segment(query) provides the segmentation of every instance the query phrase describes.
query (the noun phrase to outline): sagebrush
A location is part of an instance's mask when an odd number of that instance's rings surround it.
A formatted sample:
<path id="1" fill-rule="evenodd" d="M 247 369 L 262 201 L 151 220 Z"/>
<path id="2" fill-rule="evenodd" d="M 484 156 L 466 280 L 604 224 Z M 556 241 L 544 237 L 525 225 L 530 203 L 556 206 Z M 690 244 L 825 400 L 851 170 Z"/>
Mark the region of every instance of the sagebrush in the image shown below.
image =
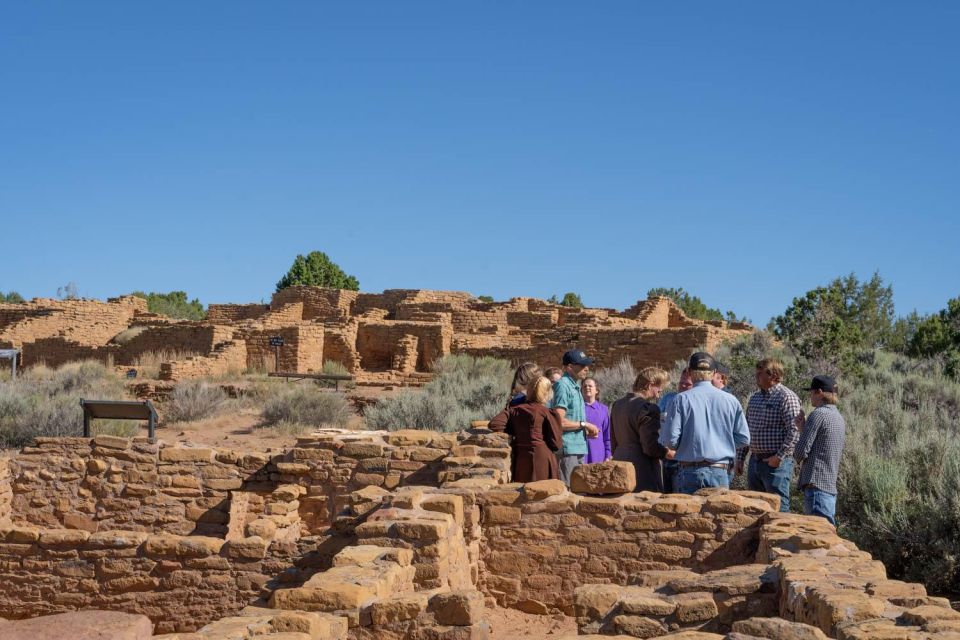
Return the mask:
<path id="1" fill-rule="evenodd" d="M 352 413 L 348 403 L 342 394 L 324 391 L 314 386 L 305 386 L 282 392 L 267 399 L 261 413 L 264 426 L 287 425 L 296 424 L 311 427 L 331 426 L 338 427 L 346 426 Z"/>
<path id="2" fill-rule="evenodd" d="M 488 419 L 500 412 L 508 401 L 513 368 L 508 361 L 485 356 L 477 358 L 466 355 L 445 356 L 434 365 L 435 378 L 421 390 L 407 390 L 367 408 L 364 413 L 367 426 L 374 429 L 415 429 L 453 431 L 469 427 L 470 421 Z"/>
<path id="3" fill-rule="evenodd" d="M 169 422 L 184 422 L 204 419 L 214 416 L 225 408 L 229 400 L 227 394 L 218 386 L 202 380 L 189 380 L 177 383 L 164 406 L 165 410 L 164 417 Z"/>
<path id="4" fill-rule="evenodd" d="M 21 447 L 29 445 L 35 437 L 55 437 L 78 436 L 82 434 L 83 415 L 79 399 L 116 400 L 129 400 L 122 380 L 103 364 L 92 361 L 65 364 L 56 370 L 37 365 L 27 370 L 14 381 L 10 380 L 0 382 L 0 447 Z M 138 422 L 98 420 L 92 423 L 93 431 L 120 435 L 133 435 L 139 428 Z"/>

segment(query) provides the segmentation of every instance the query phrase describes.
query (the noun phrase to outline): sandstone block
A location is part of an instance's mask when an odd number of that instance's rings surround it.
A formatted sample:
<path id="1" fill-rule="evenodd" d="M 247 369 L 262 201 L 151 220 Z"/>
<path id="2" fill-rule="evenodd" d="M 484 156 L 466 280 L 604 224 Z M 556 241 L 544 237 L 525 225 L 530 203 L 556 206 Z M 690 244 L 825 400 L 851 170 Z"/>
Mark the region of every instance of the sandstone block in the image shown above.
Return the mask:
<path id="1" fill-rule="evenodd" d="M 934 621 L 949 620 L 960 620 L 960 613 L 951 608 L 932 605 L 923 605 L 904 611 L 899 618 L 906 624 L 911 625 L 924 625 Z"/>
<path id="2" fill-rule="evenodd" d="M 204 448 L 169 447 L 161 449 L 159 455 L 161 461 L 168 462 L 208 462 L 212 461 L 214 453 L 212 449 Z"/>
<path id="3" fill-rule="evenodd" d="M 649 617 L 641 616 L 625 615 L 621 614 L 614 617 L 612 621 L 612 625 L 616 632 L 622 634 L 638 638 L 649 638 L 658 637 L 664 635 L 666 630 L 662 623 Z"/>
<path id="4" fill-rule="evenodd" d="M 592 584 L 577 587 L 574 592 L 574 602 L 575 610 L 578 621 L 578 625 L 582 626 L 592 621 L 598 621 L 607 615 L 620 599 L 621 593 L 624 588 L 617 585 L 601 584 Z"/>
<path id="5" fill-rule="evenodd" d="M 658 500 L 651 507 L 651 511 L 656 513 L 673 514 L 684 514 L 699 513 L 703 504 L 703 499 L 699 497 L 679 494 L 669 494 Z"/>
<path id="6" fill-rule="evenodd" d="M 63 522 L 66 527 L 72 529 L 81 529 L 92 533 L 97 531 L 99 524 L 94 518 L 88 515 L 76 513 L 68 513 L 63 516 Z"/>
<path id="7" fill-rule="evenodd" d="M 333 567 L 371 565 L 377 562 L 392 562 L 404 567 L 412 565 L 413 551 L 409 549 L 384 547 L 373 545 L 355 545 L 345 548 L 334 556 L 332 563 Z"/>
<path id="8" fill-rule="evenodd" d="M 345 444 L 339 451 L 339 455 L 355 458 L 375 458 L 384 456 L 385 446 L 377 443 L 351 442 Z"/>
<path id="9" fill-rule="evenodd" d="M 246 525 L 245 532 L 247 536 L 256 536 L 266 540 L 270 540 L 275 536 L 277 529 L 276 524 L 270 519 L 259 518 Z"/>
<path id="10" fill-rule="evenodd" d="M 483 508 L 483 514 L 484 522 L 489 525 L 508 524 L 516 524 L 520 522 L 521 518 L 521 512 L 520 508 L 507 506 L 491 505 Z"/>
<path id="11" fill-rule="evenodd" d="M 90 535 L 86 542 L 85 547 L 88 549 L 119 549 L 137 547 L 141 545 L 150 535 L 144 532 L 124 531 L 100 531 Z"/>
<path id="12" fill-rule="evenodd" d="M 464 506 L 463 499 L 460 495 L 446 494 L 430 494 L 421 501 L 421 507 L 426 510 L 449 514 L 459 526 L 464 523 Z"/>
<path id="13" fill-rule="evenodd" d="M 673 614 L 677 608 L 677 604 L 660 597 L 651 590 L 646 593 L 636 591 L 630 592 L 622 596 L 620 602 L 620 611 L 625 614 L 634 615 L 657 616 L 667 616 Z"/>
<path id="14" fill-rule="evenodd" d="M 130 445 L 130 439 L 107 435 L 98 435 L 93 438 L 93 442 L 94 446 L 115 449 L 127 449 Z"/>
<path id="15" fill-rule="evenodd" d="M 35 542 L 39 540 L 41 531 L 30 527 L 18 526 L 8 526 L 0 529 L 0 536 L 4 542 L 8 543 L 23 544 L 27 544 Z"/>
<path id="16" fill-rule="evenodd" d="M 114 640 L 151 640 L 153 632 L 153 625 L 147 616 L 110 611 L 86 610 L 40 617 L 3 623 L 0 633 L 5 640 L 99 640 L 107 638 Z"/>
<path id="17" fill-rule="evenodd" d="M 41 531 L 39 539 L 39 546 L 44 547 L 79 546 L 84 543 L 90 536 L 90 532 L 84 530 L 74 529 L 49 529 Z"/>
<path id="18" fill-rule="evenodd" d="M 224 546 L 227 557 L 249 560 L 263 559 L 269 546 L 269 542 L 257 536 L 253 536 L 227 542 Z"/>
<path id="19" fill-rule="evenodd" d="M 436 595 L 430 599 L 428 610 L 433 612 L 439 625 L 468 626 L 480 622 L 484 609 L 484 602 L 482 594 L 475 590 L 461 590 Z"/>
<path id="20" fill-rule="evenodd" d="M 428 541 L 440 540 L 448 534 L 449 530 L 449 526 L 446 522 L 442 522 L 427 520 L 414 520 L 410 521 L 400 521 L 395 524 L 394 530 L 399 537 L 408 539 Z"/>
<path id="21" fill-rule="evenodd" d="M 287 475 L 292 475 L 296 476 L 305 475 L 310 472 L 310 467 L 308 464 L 292 462 L 281 462 L 276 464 L 277 470 L 280 474 Z"/>
<path id="22" fill-rule="evenodd" d="M 389 433 L 384 436 L 385 440 L 391 445 L 399 447 L 422 446 L 426 446 L 430 444 L 436 434 L 426 431 L 410 429 L 400 430 Z"/>
<path id="23" fill-rule="evenodd" d="M 86 464 L 86 468 L 88 473 L 92 475 L 98 475 L 102 473 L 106 470 L 108 466 L 106 462 L 102 460 L 98 459 L 89 459 Z"/>
<path id="24" fill-rule="evenodd" d="M 416 594 L 402 595 L 375 601 L 370 605 L 369 611 L 372 624 L 376 626 L 416 619 L 427 608 L 428 598 L 426 594 Z"/>
<path id="25" fill-rule="evenodd" d="M 628 462 L 611 460 L 601 463 L 580 465 L 573 470 L 570 487 L 572 492 L 597 495 L 618 494 L 634 491 L 636 485 L 636 473 L 633 465 Z"/>
<path id="26" fill-rule="evenodd" d="M 567 491 L 567 486 L 560 480 L 554 479 L 552 480 L 544 480 L 527 483 L 523 485 L 522 492 L 525 500 L 530 501 L 543 500 L 552 496 L 561 495 Z"/>
<path id="27" fill-rule="evenodd" d="M 754 618 L 733 622 L 732 631 L 771 640 L 827 640 L 827 636 L 818 628 L 803 623 L 787 621 L 781 618 Z"/>
<path id="28" fill-rule="evenodd" d="M 675 614 L 677 620 L 684 624 L 703 622 L 713 619 L 718 615 L 718 608 L 711 593 L 703 592 L 693 592 L 671 596 L 670 600 L 676 604 L 677 608 Z"/>

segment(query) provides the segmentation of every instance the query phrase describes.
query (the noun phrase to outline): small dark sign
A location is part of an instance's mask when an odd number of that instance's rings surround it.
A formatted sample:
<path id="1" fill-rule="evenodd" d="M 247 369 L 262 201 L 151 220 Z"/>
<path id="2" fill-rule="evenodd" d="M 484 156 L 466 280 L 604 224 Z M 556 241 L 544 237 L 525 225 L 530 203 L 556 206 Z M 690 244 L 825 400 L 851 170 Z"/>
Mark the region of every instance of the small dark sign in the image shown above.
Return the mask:
<path id="1" fill-rule="evenodd" d="M 277 347 L 284 346 L 284 338 L 281 336 L 274 336 L 269 338 L 269 342 L 270 346 Z"/>

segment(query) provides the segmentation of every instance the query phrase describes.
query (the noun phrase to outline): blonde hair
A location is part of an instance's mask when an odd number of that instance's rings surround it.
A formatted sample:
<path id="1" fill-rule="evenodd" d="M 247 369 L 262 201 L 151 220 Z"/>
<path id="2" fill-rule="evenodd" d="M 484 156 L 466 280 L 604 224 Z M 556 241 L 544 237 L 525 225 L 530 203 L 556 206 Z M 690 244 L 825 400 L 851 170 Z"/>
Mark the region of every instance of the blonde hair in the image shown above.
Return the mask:
<path id="1" fill-rule="evenodd" d="M 690 370 L 689 375 L 691 379 L 694 383 L 699 382 L 712 380 L 715 371 L 710 370 L 706 371 L 696 370 Z"/>
<path id="2" fill-rule="evenodd" d="M 821 391 L 821 396 L 823 400 L 824 404 L 831 404 L 835 405 L 838 404 L 838 392 L 836 391 L 833 392 Z"/>
<path id="3" fill-rule="evenodd" d="M 525 390 L 531 381 L 543 375 L 540 368 L 536 363 L 531 362 L 527 362 L 522 364 L 516 369 L 511 386 L 511 393 L 525 392 Z"/>
<path id="4" fill-rule="evenodd" d="M 550 399 L 552 392 L 552 384 L 549 379 L 543 376 L 539 376 L 528 384 L 527 389 L 527 401 L 531 403 L 544 404 Z"/>
<path id="5" fill-rule="evenodd" d="M 758 370 L 764 370 L 779 381 L 783 381 L 784 371 L 784 365 L 778 360 L 774 358 L 764 358 L 757 363 L 756 368 Z"/>
<path id="6" fill-rule="evenodd" d="M 636 392 L 641 391 L 651 386 L 657 386 L 664 387 L 669 381 L 669 374 L 663 369 L 656 367 L 646 367 L 639 372 L 634 382 L 633 391 Z"/>

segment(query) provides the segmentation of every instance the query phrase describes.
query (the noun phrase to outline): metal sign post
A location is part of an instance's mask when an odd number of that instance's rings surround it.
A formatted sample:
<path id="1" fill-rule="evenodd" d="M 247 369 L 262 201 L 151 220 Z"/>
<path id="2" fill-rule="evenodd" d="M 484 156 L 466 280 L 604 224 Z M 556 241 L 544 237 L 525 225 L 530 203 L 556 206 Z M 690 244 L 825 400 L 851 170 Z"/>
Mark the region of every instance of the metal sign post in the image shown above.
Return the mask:
<path id="1" fill-rule="evenodd" d="M 9 359 L 11 362 L 11 376 L 12 380 L 16 380 L 17 372 L 17 360 L 21 350 L 15 349 L 0 349 L 0 359 Z"/>
<path id="2" fill-rule="evenodd" d="M 269 344 L 275 348 L 275 372 L 279 371 L 279 367 L 280 349 L 284 344 L 284 338 L 281 336 L 274 336 L 269 338 Z"/>

